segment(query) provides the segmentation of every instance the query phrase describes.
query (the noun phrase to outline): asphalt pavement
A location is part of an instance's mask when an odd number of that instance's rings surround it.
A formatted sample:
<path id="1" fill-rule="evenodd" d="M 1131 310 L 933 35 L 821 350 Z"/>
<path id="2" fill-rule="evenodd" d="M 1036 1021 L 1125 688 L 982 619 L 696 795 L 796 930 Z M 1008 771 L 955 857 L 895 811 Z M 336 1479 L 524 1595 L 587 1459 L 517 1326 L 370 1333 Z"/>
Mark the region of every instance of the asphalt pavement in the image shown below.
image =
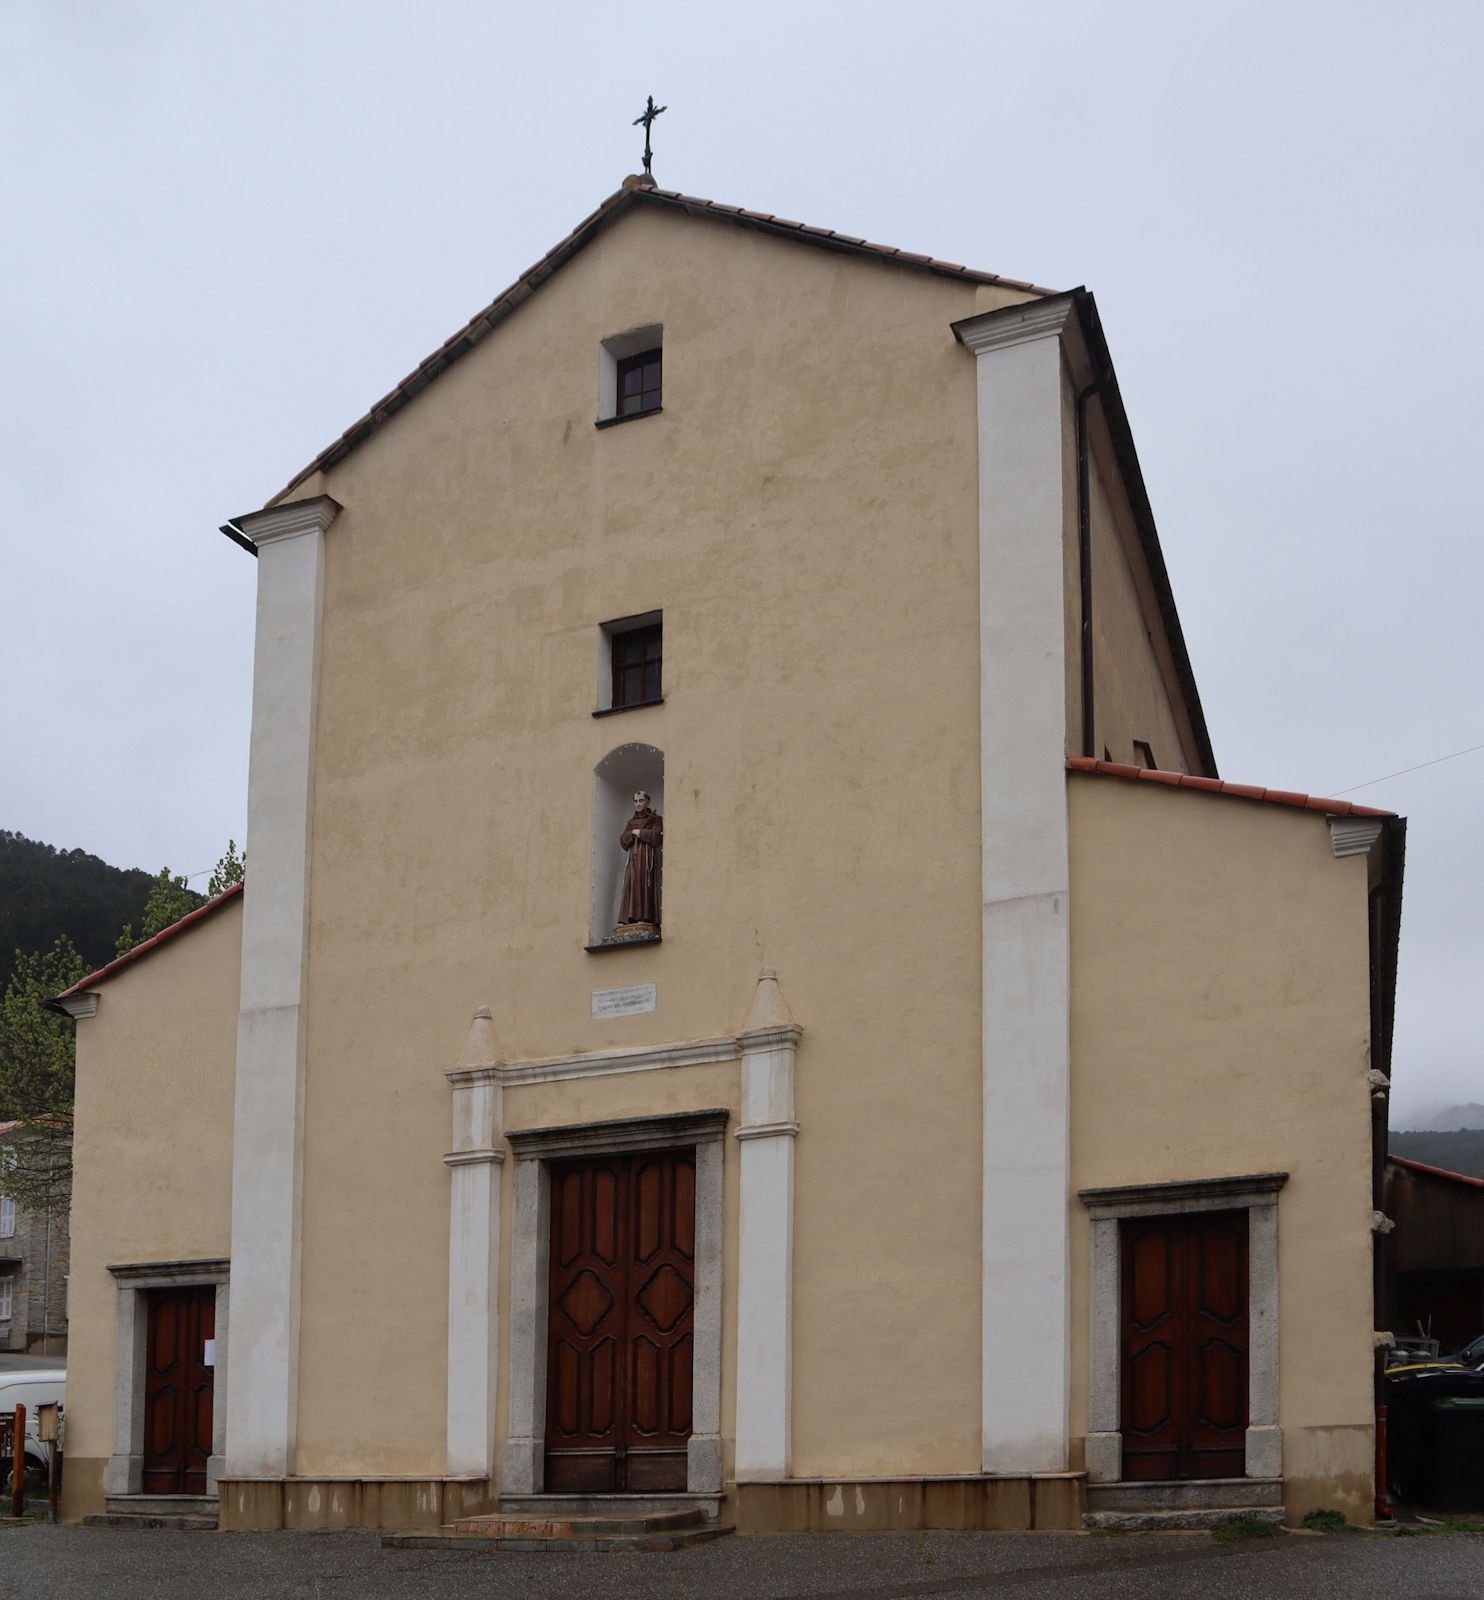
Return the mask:
<path id="1" fill-rule="evenodd" d="M 1484 1535 L 1458 1534 L 1404 1538 L 1355 1534 L 1286 1536 L 1223 1546 L 1204 1534 L 1149 1536 L 1010 1535 L 734 1536 L 678 1554 L 532 1555 L 382 1549 L 376 1533 L 268 1534 L 126 1532 L 28 1525 L 0 1528 L 0 1600 L 377 1600 L 486 1600 L 490 1597 L 720 1600 L 957 1600 L 1004 1596 L 1024 1600 L 1074 1595 L 1080 1600 L 1459 1600 L 1484 1600 Z"/>

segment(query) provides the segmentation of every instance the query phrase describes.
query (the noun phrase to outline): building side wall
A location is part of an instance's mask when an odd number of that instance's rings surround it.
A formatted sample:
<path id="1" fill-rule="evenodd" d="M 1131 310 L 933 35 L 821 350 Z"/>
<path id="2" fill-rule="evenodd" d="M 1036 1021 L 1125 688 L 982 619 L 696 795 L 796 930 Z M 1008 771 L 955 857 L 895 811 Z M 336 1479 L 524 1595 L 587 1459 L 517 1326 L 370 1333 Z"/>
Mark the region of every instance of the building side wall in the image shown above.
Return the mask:
<path id="1" fill-rule="evenodd" d="M 489 1003 L 504 1055 L 526 1057 L 717 1035 L 737 1028 L 760 965 L 773 964 L 806 1030 L 798 1067 L 794 1466 L 796 1473 L 975 1470 L 979 1139 L 977 479 L 974 365 L 948 324 L 996 302 L 990 292 L 702 223 L 631 213 L 343 465 L 317 482 L 345 507 L 327 536 L 311 909 L 299 1471 L 439 1471 L 443 1457 L 448 1091 L 442 1075 L 476 1003 Z M 666 751 L 665 932 L 662 946 L 587 956 L 593 765 L 629 740 Z M 598 623 L 657 608 L 665 614 L 665 705 L 595 721 Z M 595 430 L 600 339 L 651 322 L 665 325 L 665 410 L 656 418 Z M 593 989 L 654 981 L 654 1014 L 593 1021 Z M 634 1111 L 662 1108 L 687 1092 L 652 1073 L 621 1091 Z M 549 1115 L 576 1121 L 586 1102 L 569 1088 L 552 1093 Z M 885 1262 L 897 1281 L 889 1298 L 876 1289 Z"/>
<path id="2" fill-rule="evenodd" d="M 1290 1174 L 1278 1200 L 1279 1318 L 1279 1419 L 1290 1516 L 1327 1504 L 1364 1523 L 1372 1512 L 1372 1273 L 1366 860 L 1362 856 L 1334 859 L 1326 820 L 1314 814 L 1098 777 L 1070 781 L 1073 1002 L 1072 1164 L 1075 1189 L 1279 1171 Z M 1073 1195 L 1073 1436 L 1087 1431 L 1089 1275 L 1087 1215 Z"/>
<path id="3" fill-rule="evenodd" d="M 1163 627 L 1111 448 L 1098 448 L 1101 432 L 1094 422 L 1089 429 L 1093 441 L 1089 472 L 1090 533 L 1092 564 L 1095 749 L 1085 753 L 1135 765 L 1144 764 L 1132 741 L 1139 739 L 1151 745 L 1160 769 L 1196 773 L 1201 767 L 1189 740 L 1189 723 L 1163 641 Z"/>
<path id="4" fill-rule="evenodd" d="M 109 1265 L 229 1257 L 233 1103 L 240 968 L 242 905 L 240 898 L 222 907 L 185 934 L 100 985 L 97 1015 L 77 1024 L 71 1303 L 64 1514 L 72 1519 L 103 1507 L 103 1468 L 113 1451 L 117 1287 Z"/>

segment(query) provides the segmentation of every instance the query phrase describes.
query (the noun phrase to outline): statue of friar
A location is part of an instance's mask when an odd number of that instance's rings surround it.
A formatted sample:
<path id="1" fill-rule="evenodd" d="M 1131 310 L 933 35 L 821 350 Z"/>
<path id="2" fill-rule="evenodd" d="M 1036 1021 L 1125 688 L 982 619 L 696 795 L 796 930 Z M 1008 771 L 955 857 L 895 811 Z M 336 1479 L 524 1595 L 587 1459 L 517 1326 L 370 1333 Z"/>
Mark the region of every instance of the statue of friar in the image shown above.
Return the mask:
<path id="1" fill-rule="evenodd" d="M 651 808 L 651 795 L 640 790 L 634 794 L 635 811 L 622 832 L 619 843 L 626 855 L 619 920 L 613 936 L 616 940 L 658 935 L 660 929 L 660 885 L 663 818 Z"/>

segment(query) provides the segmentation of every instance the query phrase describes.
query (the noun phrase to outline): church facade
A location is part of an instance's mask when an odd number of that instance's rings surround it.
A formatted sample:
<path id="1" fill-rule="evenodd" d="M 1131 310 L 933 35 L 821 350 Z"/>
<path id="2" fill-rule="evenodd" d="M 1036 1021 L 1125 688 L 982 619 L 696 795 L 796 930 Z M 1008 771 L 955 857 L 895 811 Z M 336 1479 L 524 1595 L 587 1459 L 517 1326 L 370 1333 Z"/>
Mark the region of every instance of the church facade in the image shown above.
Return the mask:
<path id="1" fill-rule="evenodd" d="M 67 1488 L 71 1516 L 162 1494 L 217 1500 L 223 1527 L 432 1527 L 480 1510 L 626 1502 L 697 1505 L 744 1528 L 1054 1527 L 1192 1505 L 1371 1515 L 1374 1131 L 1388 1057 L 1403 823 L 1367 808 L 1221 783 L 1096 305 L 1084 290 L 1061 294 L 631 181 L 266 504 L 223 529 L 258 565 L 247 882 L 58 999 L 79 1020 Z"/>

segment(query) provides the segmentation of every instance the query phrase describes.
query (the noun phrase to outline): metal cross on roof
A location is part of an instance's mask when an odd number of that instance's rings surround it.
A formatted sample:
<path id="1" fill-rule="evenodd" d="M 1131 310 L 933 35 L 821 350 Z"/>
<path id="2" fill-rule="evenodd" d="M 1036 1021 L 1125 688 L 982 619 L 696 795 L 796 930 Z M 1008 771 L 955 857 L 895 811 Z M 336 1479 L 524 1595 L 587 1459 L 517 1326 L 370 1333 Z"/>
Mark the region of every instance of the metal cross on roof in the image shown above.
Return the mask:
<path id="1" fill-rule="evenodd" d="M 644 113 L 634 121 L 633 126 L 643 125 L 645 129 L 645 145 L 643 159 L 643 168 L 646 176 L 652 178 L 652 162 L 651 131 L 654 120 L 667 109 L 667 106 L 656 106 L 652 95 L 649 95 Z"/>

